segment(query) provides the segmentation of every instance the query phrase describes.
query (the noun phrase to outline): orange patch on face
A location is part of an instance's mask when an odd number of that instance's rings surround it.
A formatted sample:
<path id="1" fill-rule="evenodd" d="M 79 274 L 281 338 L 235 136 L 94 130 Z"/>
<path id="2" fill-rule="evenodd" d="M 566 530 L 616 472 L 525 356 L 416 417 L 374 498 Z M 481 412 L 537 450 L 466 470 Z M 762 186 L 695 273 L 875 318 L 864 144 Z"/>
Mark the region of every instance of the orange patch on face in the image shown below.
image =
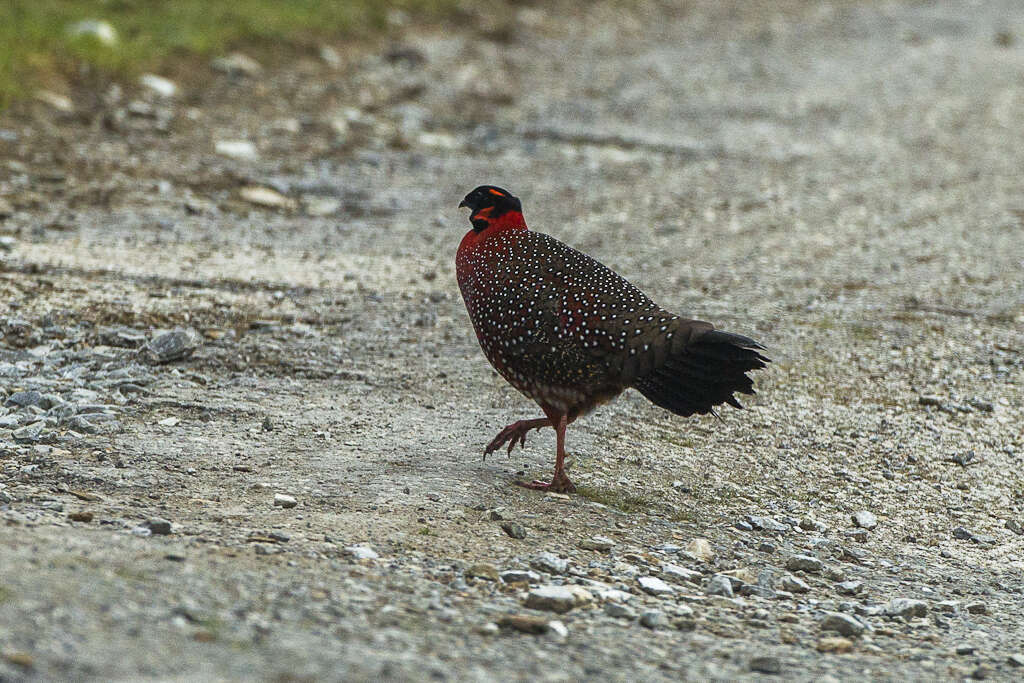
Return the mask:
<path id="1" fill-rule="evenodd" d="M 502 197 L 506 196 L 503 192 L 493 189 L 489 189 L 490 193 L 497 196 Z"/>
<path id="2" fill-rule="evenodd" d="M 493 207 L 484 207 L 471 216 L 471 219 L 489 219 L 489 216 L 493 209 Z"/>

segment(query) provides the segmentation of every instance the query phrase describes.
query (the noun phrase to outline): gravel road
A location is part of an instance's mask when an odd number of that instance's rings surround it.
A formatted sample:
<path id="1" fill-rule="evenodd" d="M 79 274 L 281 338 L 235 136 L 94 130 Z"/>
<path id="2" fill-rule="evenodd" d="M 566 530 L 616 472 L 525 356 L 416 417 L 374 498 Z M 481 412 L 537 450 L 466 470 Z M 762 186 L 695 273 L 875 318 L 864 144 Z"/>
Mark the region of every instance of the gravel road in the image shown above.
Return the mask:
<path id="1" fill-rule="evenodd" d="M 694 2 L 528 4 L 439 26 L 399 25 L 385 42 L 343 46 L 256 68 L 244 60 L 181 66 L 172 97 L 140 84 L 100 85 L 86 77 L 63 102 L 50 96 L 13 107 L 0 125 L 0 680 L 690 680 L 1018 679 L 1024 666 L 1024 188 L 1024 7 L 1018 2 Z M 746 411 L 684 421 L 631 394 L 572 425 L 567 438 L 578 495 L 546 495 L 512 486 L 512 480 L 550 475 L 554 433 L 535 433 L 510 457 L 480 458 L 484 445 L 506 424 L 539 412 L 491 371 L 477 346 L 454 281 L 453 253 L 469 222 L 455 207 L 467 190 L 486 181 L 520 195 L 530 224 L 596 256 L 669 308 L 765 342 L 773 359 Z"/>

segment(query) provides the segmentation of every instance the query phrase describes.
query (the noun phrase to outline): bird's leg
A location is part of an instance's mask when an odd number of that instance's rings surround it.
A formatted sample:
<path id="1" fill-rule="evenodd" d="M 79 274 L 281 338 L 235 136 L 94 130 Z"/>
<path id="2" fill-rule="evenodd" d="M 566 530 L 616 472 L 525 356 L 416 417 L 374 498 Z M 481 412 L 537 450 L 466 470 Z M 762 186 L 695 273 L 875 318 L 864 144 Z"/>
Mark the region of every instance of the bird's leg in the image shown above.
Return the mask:
<path id="1" fill-rule="evenodd" d="M 566 475 L 564 467 L 565 449 L 565 433 L 568 422 L 567 416 L 563 414 L 551 420 L 555 424 L 556 436 L 556 457 L 554 474 L 551 483 L 538 481 L 526 482 L 515 482 L 521 486 L 532 489 L 564 493 L 574 492 L 576 488 Z"/>
<path id="2" fill-rule="evenodd" d="M 484 450 L 484 457 L 500 448 L 506 443 L 508 443 L 507 451 L 509 455 L 517 443 L 524 448 L 526 435 L 531 430 L 553 425 L 550 418 L 540 418 L 529 420 L 521 420 L 505 427 Z"/>

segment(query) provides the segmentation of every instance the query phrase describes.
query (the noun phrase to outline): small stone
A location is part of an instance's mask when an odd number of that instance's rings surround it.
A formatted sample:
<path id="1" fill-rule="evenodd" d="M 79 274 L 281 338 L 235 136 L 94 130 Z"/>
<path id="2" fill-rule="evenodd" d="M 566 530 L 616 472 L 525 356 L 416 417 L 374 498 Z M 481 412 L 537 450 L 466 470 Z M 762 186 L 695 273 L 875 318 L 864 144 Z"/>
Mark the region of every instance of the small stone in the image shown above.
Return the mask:
<path id="1" fill-rule="evenodd" d="M 172 417 L 165 418 L 158 421 L 157 424 L 168 427 L 174 427 L 180 423 L 180 418 L 174 416 L 170 416 Z"/>
<path id="2" fill-rule="evenodd" d="M 272 189 L 259 186 L 249 186 L 241 189 L 239 192 L 240 197 L 244 200 L 255 205 L 269 208 L 292 209 L 296 208 L 296 201 L 283 195 Z"/>
<path id="3" fill-rule="evenodd" d="M 800 528 L 807 531 L 823 531 L 827 529 L 827 526 L 821 522 L 811 517 L 807 516 L 801 519 L 799 523 Z"/>
<path id="4" fill-rule="evenodd" d="M 177 92 L 177 85 L 172 81 L 166 78 L 153 74 L 144 74 L 139 79 L 140 85 L 165 98 L 173 97 Z"/>
<path id="5" fill-rule="evenodd" d="M 941 397 L 932 395 L 921 395 L 918 400 L 919 405 L 926 406 L 939 407 L 943 405 L 943 400 Z"/>
<path id="6" fill-rule="evenodd" d="M 956 646 L 955 651 L 956 655 L 964 656 L 973 654 L 976 650 L 975 646 L 968 644 L 961 644 Z"/>
<path id="7" fill-rule="evenodd" d="M 303 201 L 305 213 L 310 216 L 315 217 L 324 217 L 333 215 L 339 211 L 342 207 L 342 203 L 339 199 L 331 197 L 314 197 L 308 198 Z"/>
<path id="8" fill-rule="evenodd" d="M 21 443 L 28 443 L 37 441 L 42 438 L 46 422 L 38 421 L 14 430 L 11 434 L 15 441 Z"/>
<path id="9" fill-rule="evenodd" d="M 370 547 L 366 545 L 354 545 L 344 548 L 347 554 L 354 559 L 359 560 L 374 560 L 379 559 L 380 555 Z"/>
<path id="10" fill-rule="evenodd" d="M 965 608 L 969 613 L 974 614 L 979 614 L 983 615 L 988 613 L 987 604 L 983 602 L 977 601 L 966 604 Z"/>
<path id="11" fill-rule="evenodd" d="M 967 529 L 963 527 L 958 526 L 953 529 L 952 533 L 953 537 L 958 539 L 965 540 L 969 540 L 973 538 L 973 534 Z"/>
<path id="12" fill-rule="evenodd" d="M 924 600 L 905 598 L 893 598 L 888 604 L 885 609 L 885 614 L 889 616 L 899 616 L 905 618 L 923 617 L 927 615 L 928 609 L 928 605 Z"/>
<path id="13" fill-rule="evenodd" d="M 939 612 L 949 614 L 956 613 L 959 607 L 959 601 L 941 601 L 936 603 L 935 602 L 935 607 Z"/>
<path id="14" fill-rule="evenodd" d="M 525 527 L 517 522 L 511 521 L 506 521 L 501 524 L 501 528 L 509 537 L 520 540 L 526 538 L 527 534 Z"/>
<path id="15" fill-rule="evenodd" d="M 817 652 L 841 654 L 850 652 L 853 648 L 853 643 L 850 639 L 843 637 L 826 637 L 819 640 L 816 646 Z"/>
<path id="16" fill-rule="evenodd" d="M 988 678 L 991 672 L 989 668 L 984 665 L 980 665 L 971 672 L 970 677 L 975 680 L 984 680 Z"/>
<path id="17" fill-rule="evenodd" d="M 824 566 L 822 561 L 812 556 L 804 555 L 793 555 L 787 561 L 786 568 L 792 571 L 802 571 L 816 573 L 821 572 Z"/>
<path id="18" fill-rule="evenodd" d="M 263 70 L 262 66 L 255 60 L 248 56 L 239 52 L 234 52 L 227 56 L 214 59 L 211 63 L 212 68 L 232 76 L 245 76 L 254 77 L 260 75 Z"/>
<path id="19" fill-rule="evenodd" d="M 605 614 L 614 618 L 627 619 L 632 620 L 637 616 L 635 611 L 626 605 L 616 602 L 605 602 L 604 607 Z"/>
<path id="20" fill-rule="evenodd" d="M 811 587 L 805 582 L 799 578 L 788 573 L 787 575 L 783 576 L 780 582 L 781 589 L 792 593 L 808 593 Z"/>
<path id="21" fill-rule="evenodd" d="M 732 583 L 728 577 L 721 574 L 715 574 L 710 580 L 705 590 L 706 595 L 717 595 L 732 598 L 734 594 Z"/>
<path id="22" fill-rule="evenodd" d="M 476 629 L 477 633 L 484 636 L 492 636 L 496 635 L 500 632 L 500 628 L 495 622 L 488 622 L 481 625 Z"/>
<path id="23" fill-rule="evenodd" d="M 428 492 L 424 495 L 427 499 L 435 502 L 439 502 L 442 498 L 441 494 L 436 492 Z"/>
<path id="24" fill-rule="evenodd" d="M 642 576 L 637 579 L 642 590 L 651 595 L 658 596 L 669 595 L 675 592 L 675 589 L 657 577 L 649 576 Z"/>
<path id="25" fill-rule="evenodd" d="M 578 545 L 581 549 L 598 551 L 601 552 L 608 552 L 615 544 L 613 540 L 602 536 L 595 536 L 590 538 L 581 540 Z"/>
<path id="26" fill-rule="evenodd" d="M 72 521 L 87 523 L 92 521 L 94 517 L 93 513 L 88 511 L 80 511 L 76 512 L 68 513 L 68 519 Z"/>
<path id="27" fill-rule="evenodd" d="M 174 330 L 155 336 L 145 347 L 144 352 L 151 362 L 158 364 L 163 364 L 185 359 L 191 356 L 199 346 L 201 338 L 198 332 L 192 328 L 175 328 Z"/>
<path id="28" fill-rule="evenodd" d="M 1011 519 L 1005 522 L 1005 528 L 1019 535 L 1024 535 L 1024 527 L 1021 523 L 1016 520 Z"/>
<path id="29" fill-rule="evenodd" d="M 1007 658 L 1007 664 L 1013 667 L 1019 668 L 1024 666 L 1024 653 L 1012 653 Z"/>
<path id="30" fill-rule="evenodd" d="M 844 581 L 837 584 L 837 589 L 839 593 L 846 595 L 854 595 L 858 593 L 862 590 L 863 586 L 862 582 L 854 580 L 849 581 Z"/>
<path id="31" fill-rule="evenodd" d="M 275 494 L 273 501 L 275 506 L 288 509 L 296 507 L 298 503 L 296 498 L 290 495 L 284 494 Z"/>
<path id="32" fill-rule="evenodd" d="M 645 627 L 654 630 L 661 628 L 668 628 L 670 624 L 668 619 L 663 612 L 656 610 L 649 610 L 642 613 L 639 620 L 640 624 Z"/>
<path id="33" fill-rule="evenodd" d="M 790 526 L 789 526 L 778 521 L 771 517 L 747 515 L 746 519 L 750 525 L 759 530 L 780 533 L 790 531 Z"/>
<path id="34" fill-rule="evenodd" d="M 8 235 L 0 235 L 0 251 L 9 252 L 13 251 L 18 242 L 15 237 Z M 3 220 L 6 216 L 11 215 L 12 211 L 5 214 L 5 202 L 0 198 L 0 220 Z"/>
<path id="35" fill-rule="evenodd" d="M 529 615 L 503 615 L 497 622 L 498 626 L 506 628 L 510 628 L 522 632 L 532 634 L 542 634 L 547 632 L 549 623 L 548 618 Z"/>
<path id="36" fill-rule="evenodd" d="M 664 563 L 661 567 L 661 577 L 676 584 L 689 583 L 700 584 L 703 580 L 703 575 L 699 572 L 671 563 Z"/>
<path id="37" fill-rule="evenodd" d="M 544 551 L 530 561 L 531 568 L 541 572 L 545 572 L 551 574 L 564 574 L 568 569 L 569 561 L 558 557 L 551 553 Z"/>
<path id="38" fill-rule="evenodd" d="M 847 614 L 836 612 L 828 612 L 819 623 L 819 627 L 823 630 L 827 630 L 836 631 L 844 636 L 859 636 L 864 632 L 865 626 L 855 618 Z"/>
<path id="39" fill-rule="evenodd" d="M 498 569 L 493 565 L 485 563 L 477 563 L 466 569 L 465 576 L 484 579 L 496 582 L 499 578 Z"/>
<path id="40" fill-rule="evenodd" d="M 514 569 L 500 572 L 500 579 L 505 583 L 536 583 L 541 580 L 541 576 L 534 571 Z"/>
<path id="41" fill-rule="evenodd" d="M 861 543 L 866 543 L 869 537 L 867 530 L 859 528 L 850 529 L 843 532 L 845 536 Z"/>
<path id="42" fill-rule="evenodd" d="M 560 642 L 567 640 L 569 633 L 567 626 L 561 620 L 552 620 L 548 622 L 548 628 L 547 635 Z"/>
<path id="43" fill-rule="evenodd" d="M 329 66 L 333 68 L 339 68 L 342 64 L 342 59 L 338 52 L 332 47 L 328 45 L 321 45 L 319 52 L 320 58 Z"/>
<path id="44" fill-rule="evenodd" d="M 73 37 L 85 37 L 93 39 L 105 46 L 110 47 L 118 44 L 118 35 L 116 29 L 107 21 L 92 19 L 87 19 L 71 24 L 67 29 L 67 33 Z"/>
<path id="45" fill-rule="evenodd" d="M 715 557 L 715 553 L 709 541 L 703 538 L 695 538 L 687 546 L 687 551 L 698 559 L 705 562 L 709 563 L 713 561 Z"/>
<path id="46" fill-rule="evenodd" d="M 11 394 L 4 403 L 8 406 L 27 407 L 39 405 L 43 400 L 43 395 L 37 391 L 19 391 Z"/>
<path id="47" fill-rule="evenodd" d="M 876 515 L 869 511 L 865 510 L 861 510 L 853 514 L 851 518 L 854 524 L 859 527 L 864 529 L 871 530 L 877 527 L 878 521 Z"/>
<path id="48" fill-rule="evenodd" d="M 749 660 L 748 667 L 750 671 L 755 672 L 769 674 L 780 674 L 782 670 L 781 660 L 778 656 L 763 655 L 754 657 Z"/>
<path id="49" fill-rule="evenodd" d="M 241 160 L 254 160 L 258 158 L 258 151 L 253 143 L 245 140 L 221 140 L 215 142 L 214 150 L 217 154 L 231 158 Z"/>
<path id="50" fill-rule="evenodd" d="M 144 522 L 142 526 L 148 528 L 153 535 L 167 535 L 171 534 L 172 528 L 171 522 L 165 519 L 159 518 L 152 518 Z"/>
<path id="51" fill-rule="evenodd" d="M 563 586 L 542 586 L 530 590 L 524 602 L 525 606 L 534 609 L 564 613 L 572 609 L 576 604 L 576 599 L 572 591 Z"/>
<path id="52" fill-rule="evenodd" d="M 493 521 L 500 521 L 505 519 L 503 512 L 504 512 L 504 508 L 495 508 L 487 511 L 488 518 Z"/>

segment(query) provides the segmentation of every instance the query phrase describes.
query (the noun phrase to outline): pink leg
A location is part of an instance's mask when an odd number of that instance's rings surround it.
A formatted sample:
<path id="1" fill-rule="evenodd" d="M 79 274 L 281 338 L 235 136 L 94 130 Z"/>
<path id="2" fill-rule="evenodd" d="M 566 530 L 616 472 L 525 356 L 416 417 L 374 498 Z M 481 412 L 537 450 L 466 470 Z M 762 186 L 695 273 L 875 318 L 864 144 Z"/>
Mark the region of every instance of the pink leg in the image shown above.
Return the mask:
<path id="1" fill-rule="evenodd" d="M 500 448 L 506 443 L 508 443 L 507 451 L 509 455 L 517 443 L 524 448 L 526 435 L 531 429 L 539 429 L 553 424 L 549 417 L 529 420 L 521 420 L 505 427 L 484 450 L 484 457 Z"/>
<path id="2" fill-rule="evenodd" d="M 538 481 L 526 482 L 515 482 L 520 486 L 536 490 L 544 490 L 563 493 L 573 492 L 577 489 L 569 479 L 564 470 L 565 446 L 565 434 L 568 421 L 566 415 L 562 414 L 551 420 L 556 425 L 556 458 L 553 478 L 550 483 Z"/>

